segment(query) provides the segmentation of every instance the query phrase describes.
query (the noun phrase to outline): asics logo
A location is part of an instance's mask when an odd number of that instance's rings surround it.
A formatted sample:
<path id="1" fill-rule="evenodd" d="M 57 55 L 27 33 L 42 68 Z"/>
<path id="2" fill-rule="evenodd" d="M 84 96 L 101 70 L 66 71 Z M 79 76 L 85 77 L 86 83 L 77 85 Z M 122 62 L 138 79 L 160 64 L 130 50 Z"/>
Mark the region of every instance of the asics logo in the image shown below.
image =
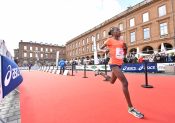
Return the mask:
<path id="1" fill-rule="evenodd" d="M 124 66 L 122 70 L 126 70 L 127 68 L 127 66 L 125 66 L 125 68 Z"/>
<path id="2" fill-rule="evenodd" d="M 11 79 L 16 79 L 19 75 L 20 77 L 20 72 L 18 68 L 12 68 L 10 64 L 7 68 L 8 70 L 5 77 L 4 84 L 6 86 L 8 86 L 10 82 Z"/>
<path id="3" fill-rule="evenodd" d="M 139 71 L 144 69 L 144 66 L 142 64 L 138 69 Z"/>

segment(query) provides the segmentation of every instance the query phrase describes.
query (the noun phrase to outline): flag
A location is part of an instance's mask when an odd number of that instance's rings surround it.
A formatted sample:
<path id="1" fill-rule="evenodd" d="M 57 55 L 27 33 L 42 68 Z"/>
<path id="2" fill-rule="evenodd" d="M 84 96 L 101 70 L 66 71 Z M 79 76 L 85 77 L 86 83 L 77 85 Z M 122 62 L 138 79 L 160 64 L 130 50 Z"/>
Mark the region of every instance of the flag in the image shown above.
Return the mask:
<path id="1" fill-rule="evenodd" d="M 93 43 L 94 55 L 94 64 L 99 64 L 99 61 L 97 56 L 97 52 L 96 41 L 95 37 L 93 37 Z"/>
<path id="2" fill-rule="evenodd" d="M 1 78 L 0 83 L 1 81 L 0 85 L 1 85 L 0 89 L 1 93 L 0 94 L 1 98 L 3 98 L 17 87 L 22 83 L 23 79 L 23 78 L 17 65 L 15 62 L 7 57 L 3 56 L 0 56 L 1 57 L 0 60 L 0 70 L 1 76 L 0 80 Z"/>
<path id="3" fill-rule="evenodd" d="M 164 44 L 165 43 L 161 43 L 161 52 L 166 52 L 166 50 Z"/>
<path id="4" fill-rule="evenodd" d="M 56 67 L 58 67 L 59 54 L 59 51 L 57 51 L 56 54 Z"/>

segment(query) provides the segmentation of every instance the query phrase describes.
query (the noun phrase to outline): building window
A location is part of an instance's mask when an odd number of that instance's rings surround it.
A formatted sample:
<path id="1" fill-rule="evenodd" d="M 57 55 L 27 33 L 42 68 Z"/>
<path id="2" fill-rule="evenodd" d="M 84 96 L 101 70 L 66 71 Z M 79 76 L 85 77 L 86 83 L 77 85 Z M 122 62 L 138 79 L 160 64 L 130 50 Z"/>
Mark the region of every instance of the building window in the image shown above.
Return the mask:
<path id="1" fill-rule="evenodd" d="M 106 36 L 106 31 L 104 29 L 103 34 L 104 39 Z"/>
<path id="2" fill-rule="evenodd" d="M 100 50 L 100 45 L 101 44 L 97 43 L 97 50 Z"/>
<path id="3" fill-rule="evenodd" d="M 85 45 L 85 42 L 83 38 L 82 43 L 82 45 Z"/>
<path id="4" fill-rule="evenodd" d="M 45 51 L 48 52 L 48 48 L 46 48 Z"/>
<path id="5" fill-rule="evenodd" d="M 147 12 L 143 14 L 143 22 L 145 22 L 149 21 L 149 13 Z"/>
<path id="6" fill-rule="evenodd" d="M 160 26 L 160 35 L 163 36 L 167 35 L 168 34 L 168 30 L 167 23 L 161 23 Z"/>
<path id="7" fill-rule="evenodd" d="M 82 42 L 78 42 L 78 46 L 80 47 L 81 43 Z"/>
<path id="8" fill-rule="evenodd" d="M 88 45 L 89 40 L 88 37 L 86 40 L 86 41 Z"/>
<path id="9" fill-rule="evenodd" d="M 46 58 L 48 58 L 48 54 L 45 54 Z"/>
<path id="10" fill-rule="evenodd" d="M 43 51 L 43 48 L 41 48 L 41 51 Z"/>
<path id="11" fill-rule="evenodd" d="M 24 57 L 27 57 L 27 53 L 24 53 Z"/>
<path id="12" fill-rule="evenodd" d="M 35 50 L 38 51 L 38 47 L 35 47 Z"/>
<path id="13" fill-rule="evenodd" d="M 131 41 L 130 39 L 131 43 L 135 42 L 136 38 L 135 39 L 136 35 L 135 37 L 135 32 L 131 32 L 130 35 L 130 37 Z"/>
<path id="14" fill-rule="evenodd" d="M 43 54 L 41 54 L 41 58 L 43 58 Z"/>
<path id="15" fill-rule="evenodd" d="M 98 32 L 96 36 L 97 40 L 101 39 L 100 38 L 100 36 Z"/>
<path id="16" fill-rule="evenodd" d="M 33 48 L 30 46 L 30 47 L 31 52 Z"/>
<path id="17" fill-rule="evenodd" d="M 150 38 L 150 28 L 144 28 L 143 30 L 144 34 L 144 38 L 145 40 Z"/>
<path id="18" fill-rule="evenodd" d="M 82 52 L 84 52 L 84 46 L 82 49 Z"/>
<path id="19" fill-rule="evenodd" d="M 94 41 L 95 37 L 93 36 L 91 37 L 92 43 Z"/>
<path id="20" fill-rule="evenodd" d="M 30 52 L 30 59 L 33 55 L 32 52 L 31 54 Z"/>
<path id="21" fill-rule="evenodd" d="M 131 19 L 130 20 L 130 27 L 136 26 L 135 25 L 135 19 L 133 18 Z"/>
<path id="22" fill-rule="evenodd" d="M 92 51 L 94 51 L 94 45 L 92 45 L 91 50 Z"/>
<path id="23" fill-rule="evenodd" d="M 51 47 L 50 50 L 51 53 L 53 51 Z"/>
<path id="24" fill-rule="evenodd" d="M 38 58 L 38 53 L 37 54 L 36 52 L 35 57 Z"/>
<path id="25" fill-rule="evenodd" d="M 27 50 L 27 46 L 24 46 L 24 50 Z"/>
<path id="26" fill-rule="evenodd" d="M 123 24 L 121 23 L 120 22 L 119 27 L 120 31 L 123 31 L 124 27 L 123 29 Z"/>
<path id="27" fill-rule="evenodd" d="M 166 15 L 166 6 L 164 4 L 162 7 L 161 5 L 158 9 L 159 13 L 159 17 Z"/>

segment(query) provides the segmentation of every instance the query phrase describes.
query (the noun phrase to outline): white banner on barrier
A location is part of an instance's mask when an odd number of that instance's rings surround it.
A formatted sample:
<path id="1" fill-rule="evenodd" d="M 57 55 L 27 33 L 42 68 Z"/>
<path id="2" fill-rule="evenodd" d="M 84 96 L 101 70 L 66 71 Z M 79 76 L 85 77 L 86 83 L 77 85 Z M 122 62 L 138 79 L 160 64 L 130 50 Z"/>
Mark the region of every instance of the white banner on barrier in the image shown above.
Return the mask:
<path id="1" fill-rule="evenodd" d="M 105 65 L 86 65 L 86 70 L 94 71 L 97 70 L 103 70 L 104 72 L 105 68 Z M 76 69 L 79 70 L 84 70 L 84 65 L 76 65 Z M 106 68 L 109 72 L 111 70 L 109 66 L 110 65 L 106 65 L 107 68 Z"/>
<path id="2" fill-rule="evenodd" d="M 3 96 L 2 83 L 2 70 L 1 66 L 2 62 L 1 61 L 1 55 L 0 57 L 0 102 L 2 100 Z"/>
<path id="3" fill-rule="evenodd" d="M 165 71 L 165 66 L 175 66 L 175 63 L 157 63 L 157 67 L 158 71 Z"/>
<path id="4" fill-rule="evenodd" d="M 63 74 L 63 75 L 67 75 L 66 76 L 69 74 L 69 70 L 65 70 Z"/>

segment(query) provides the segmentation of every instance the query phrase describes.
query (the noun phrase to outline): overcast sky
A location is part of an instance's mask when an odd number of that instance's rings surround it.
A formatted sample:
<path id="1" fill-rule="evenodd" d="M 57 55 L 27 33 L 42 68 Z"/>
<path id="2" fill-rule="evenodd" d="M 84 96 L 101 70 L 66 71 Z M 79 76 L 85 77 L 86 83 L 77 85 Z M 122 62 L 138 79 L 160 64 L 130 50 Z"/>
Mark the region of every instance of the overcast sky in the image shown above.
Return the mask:
<path id="1" fill-rule="evenodd" d="M 13 55 L 13 49 L 18 48 L 18 42 L 21 40 L 28 41 L 32 41 L 56 44 L 63 45 L 68 41 L 82 33 L 88 30 L 110 18 L 125 10 L 128 6 L 132 6 L 144 0 L 0 0 L 0 39 L 5 40 L 7 47 Z"/>

